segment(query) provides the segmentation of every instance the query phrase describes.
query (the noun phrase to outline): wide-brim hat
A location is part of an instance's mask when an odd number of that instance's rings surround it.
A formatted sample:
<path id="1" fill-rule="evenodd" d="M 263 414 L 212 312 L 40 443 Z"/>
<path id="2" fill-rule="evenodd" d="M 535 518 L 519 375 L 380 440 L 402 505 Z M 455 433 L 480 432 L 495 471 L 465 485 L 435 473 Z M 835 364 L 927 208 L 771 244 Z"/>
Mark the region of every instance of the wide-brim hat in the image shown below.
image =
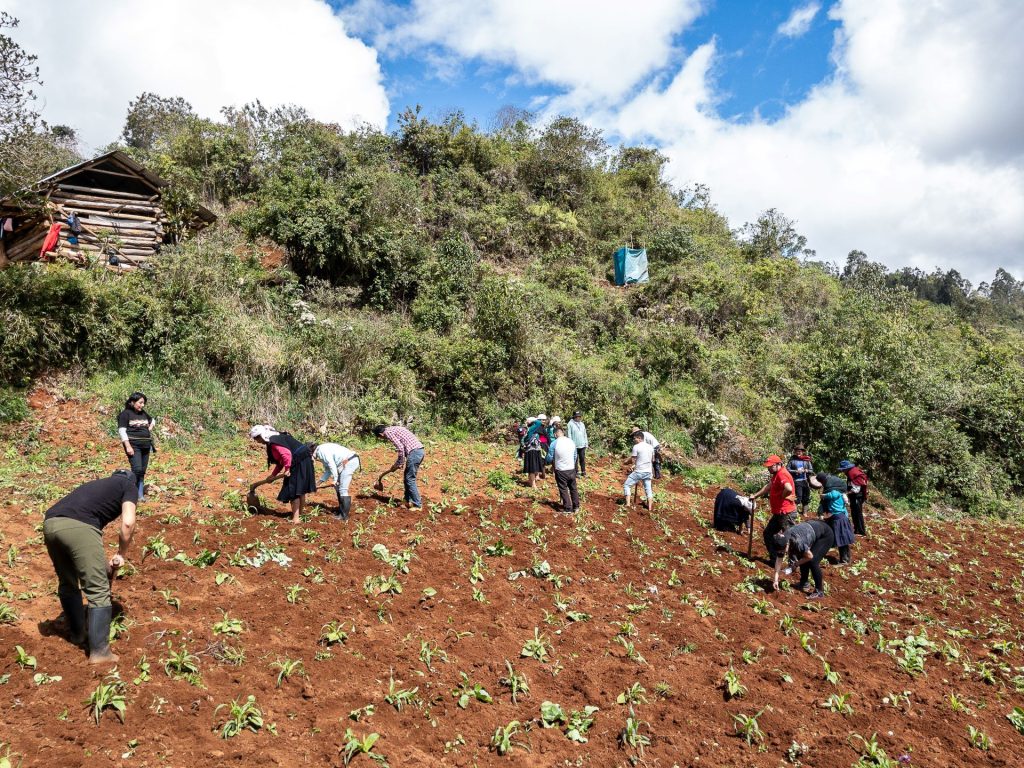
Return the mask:
<path id="1" fill-rule="evenodd" d="M 839 464 L 836 471 L 846 471 L 855 467 L 856 465 L 851 461 L 847 459 L 843 459 Z"/>

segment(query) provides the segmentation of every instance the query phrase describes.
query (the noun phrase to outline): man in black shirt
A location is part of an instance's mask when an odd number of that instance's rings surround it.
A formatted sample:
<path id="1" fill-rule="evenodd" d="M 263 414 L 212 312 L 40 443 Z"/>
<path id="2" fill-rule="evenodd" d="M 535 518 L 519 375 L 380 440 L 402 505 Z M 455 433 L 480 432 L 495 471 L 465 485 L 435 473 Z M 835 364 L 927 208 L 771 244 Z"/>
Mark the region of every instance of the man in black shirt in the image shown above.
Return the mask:
<path id="1" fill-rule="evenodd" d="M 110 578 L 115 569 L 124 564 L 134 531 L 138 490 L 133 474 L 125 470 L 116 470 L 111 477 L 85 483 L 60 500 L 46 512 L 44 520 L 44 540 L 59 581 L 58 594 L 73 643 L 83 643 L 86 627 L 86 617 L 82 599 L 83 589 L 89 606 L 88 621 L 89 661 L 93 663 L 117 662 L 118 657 L 111 652 L 108 639 L 112 613 Z M 118 552 L 108 561 L 105 556 L 101 529 L 121 516 Z"/>

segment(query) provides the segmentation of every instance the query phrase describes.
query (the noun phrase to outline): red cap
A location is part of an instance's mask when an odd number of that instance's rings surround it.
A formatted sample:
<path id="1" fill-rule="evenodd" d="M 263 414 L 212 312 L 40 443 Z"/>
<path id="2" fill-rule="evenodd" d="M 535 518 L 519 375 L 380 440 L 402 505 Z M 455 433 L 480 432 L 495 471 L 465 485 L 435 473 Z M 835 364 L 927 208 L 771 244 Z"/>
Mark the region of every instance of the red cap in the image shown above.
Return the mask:
<path id="1" fill-rule="evenodd" d="M 784 460 L 777 455 L 771 455 L 764 461 L 763 466 L 769 468 L 776 464 L 782 464 Z"/>

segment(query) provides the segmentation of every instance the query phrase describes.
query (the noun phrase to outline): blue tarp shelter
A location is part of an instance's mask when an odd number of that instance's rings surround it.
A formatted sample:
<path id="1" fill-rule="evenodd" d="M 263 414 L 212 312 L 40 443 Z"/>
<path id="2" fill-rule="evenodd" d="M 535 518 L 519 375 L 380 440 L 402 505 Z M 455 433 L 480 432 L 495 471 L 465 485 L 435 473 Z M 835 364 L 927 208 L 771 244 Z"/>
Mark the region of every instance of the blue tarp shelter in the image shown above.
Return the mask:
<path id="1" fill-rule="evenodd" d="M 615 252 L 614 259 L 615 284 L 621 286 L 629 284 L 644 283 L 649 282 L 648 263 L 646 249 L 637 249 L 622 247 Z"/>

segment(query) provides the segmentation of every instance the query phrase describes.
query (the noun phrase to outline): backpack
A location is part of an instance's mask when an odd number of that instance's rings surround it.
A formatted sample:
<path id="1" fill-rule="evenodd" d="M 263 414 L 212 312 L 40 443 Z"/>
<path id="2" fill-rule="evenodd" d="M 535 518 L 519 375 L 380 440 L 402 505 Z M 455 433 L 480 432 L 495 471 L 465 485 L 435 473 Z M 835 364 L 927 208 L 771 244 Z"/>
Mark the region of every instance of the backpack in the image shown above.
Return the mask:
<path id="1" fill-rule="evenodd" d="M 76 236 L 82 233 L 82 226 L 79 218 L 77 214 L 73 212 L 67 218 L 67 225 L 71 233 Z"/>

